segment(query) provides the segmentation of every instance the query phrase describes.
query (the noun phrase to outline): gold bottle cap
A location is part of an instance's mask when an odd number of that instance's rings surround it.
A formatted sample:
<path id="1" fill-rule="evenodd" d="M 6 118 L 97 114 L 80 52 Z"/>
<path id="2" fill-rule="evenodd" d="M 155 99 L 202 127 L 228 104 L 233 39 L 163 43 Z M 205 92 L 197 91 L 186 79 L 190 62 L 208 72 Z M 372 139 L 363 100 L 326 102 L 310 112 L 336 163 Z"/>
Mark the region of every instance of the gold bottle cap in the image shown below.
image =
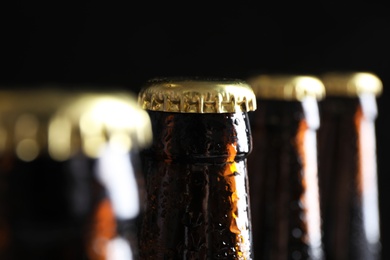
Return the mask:
<path id="1" fill-rule="evenodd" d="M 310 96 L 315 98 L 319 100 L 325 97 L 325 89 L 323 84 L 320 79 L 314 76 L 306 75 L 299 75 L 277 74 L 262 74 L 251 78 L 247 81 L 252 88 L 257 98 L 266 99 L 289 100 L 295 100 L 299 101 L 306 97 Z"/>
<path id="2" fill-rule="evenodd" d="M 256 99 L 252 89 L 245 81 L 240 80 L 218 79 L 182 78 L 163 78 L 149 81 L 145 87 L 140 92 L 138 98 L 139 103 L 142 108 L 147 110 L 168 112 L 189 113 L 223 113 L 246 112 L 256 110 Z"/>
<path id="3" fill-rule="evenodd" d="M 334 72 L 329 72 L 321 76 L 321 80 L 322 80 L 325 86 L 327 95 L 332 96 L 346 96 L 355 97 L 363 93 L 371 93 L 378 97 L 382 92 L 383 87 L 381 80 L 374 74 L 367 72 L 352 72 L 348 73 Z"/>
<path id="4" fill-rule="evenodd" d="M 150 119 L 146 112 L 138 106 L 136 97 L 128 93 L 116 92 L 97 92 L 85 91 L 69 92 L 60 90 L 47 89 L 43 90 L 0 91 L 0 156 L 6 152 L 15 152 L 18 157 L 25 161 L 32 161 L 43 151 L 47 151 L 52 158 L 59 161 L 68 159 L 76 153 L 81 152 L 92 158 L 96 158 L 104 145 L 111 144 L 127 151 L 135 147 L 144 147 L 151 143 L 152 136 Z"/>

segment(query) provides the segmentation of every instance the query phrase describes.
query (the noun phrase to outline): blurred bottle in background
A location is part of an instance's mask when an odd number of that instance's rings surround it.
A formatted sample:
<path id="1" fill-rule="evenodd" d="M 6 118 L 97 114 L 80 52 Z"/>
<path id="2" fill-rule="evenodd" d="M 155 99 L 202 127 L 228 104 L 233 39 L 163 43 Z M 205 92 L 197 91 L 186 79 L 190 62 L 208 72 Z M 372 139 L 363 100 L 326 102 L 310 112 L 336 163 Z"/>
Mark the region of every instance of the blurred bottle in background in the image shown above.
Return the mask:
<path id="1" fill-rule="evenodd" d="M 319 126 L 318 100 L 322 99 L 325 95 L 325 90 L 323 84 L 317 77 L 306 75 L 272 74 L 255 74 L 246 80 L 256 94 L 258 109 L 249 113 L 253 142 L 253 151 L 248 157 L 248 165 L 253 233 L 253 243 L 255 259 L 283 260 L 288 259 L 323 259 L 323 255 L 318 184 L 316 132 Z"/>
<path id="2" fill-rule="evenodd" d="M 38 89 L 30 90 L 0 91 L 0 259 L 22 260 L 29 259 L 73 259 L 137 259 L 138 255 L 135 223 L 140 211 L 142 181 L 138 153 L 144 147 L 150 144 L 152 138 L 150 121 L 147 113 L 138 107 L 137 99 L 129 93 L 117 92 L 70 92 L 58 89 Z"/>
<path id="3" fill-rule="evenodd" d="M 319 161 L 319 176 L 321 204 L 324 232 L 323 236 L 327 259 L 332 260 L 369 260 L 380 259 L 380 229 L 377 178 L 376 149 L 375 120 L 378 115 L 376 97 L 382 93 L 382 81 L 373 73 L 359 72 L 346 73 L 340 72 L 323 74 L 321 78 L 326 88 L 327 97 L 319 103 L 321 119 L 321 123 L 318 133 Z"/>
<path id="4" fill-rule="evenodd" d="M 142 259 L 236 259 L 247 260 L 252 259 L 252 245 L 246 157 L 251 150 L 252 140 L 247 112 L 256 109 L 256 101 L 252 89 L 241 80 L 186 78 L 162 78 L 149 81 L 139 94 L 139 103 L 148 111 L 152 124 L 153 144 L 141 154 L 145 176 L 145 185 L 147 193 L 146 205 L 140 226 L 140 253 Z"/>

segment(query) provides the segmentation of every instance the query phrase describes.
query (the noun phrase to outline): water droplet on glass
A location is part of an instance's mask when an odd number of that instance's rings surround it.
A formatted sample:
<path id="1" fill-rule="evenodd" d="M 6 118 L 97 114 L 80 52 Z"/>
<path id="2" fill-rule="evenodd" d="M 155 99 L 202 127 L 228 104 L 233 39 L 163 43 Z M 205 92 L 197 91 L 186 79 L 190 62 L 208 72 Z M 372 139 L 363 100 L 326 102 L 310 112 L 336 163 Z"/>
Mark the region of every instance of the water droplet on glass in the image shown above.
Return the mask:
<path id="1" fill-rule="evenodd" d="M 294 228 L 292 231 L 292 233 L 293 237 L 298 238 L 300 238 L 302 235 L 302 231 L 298 228 Z"/>

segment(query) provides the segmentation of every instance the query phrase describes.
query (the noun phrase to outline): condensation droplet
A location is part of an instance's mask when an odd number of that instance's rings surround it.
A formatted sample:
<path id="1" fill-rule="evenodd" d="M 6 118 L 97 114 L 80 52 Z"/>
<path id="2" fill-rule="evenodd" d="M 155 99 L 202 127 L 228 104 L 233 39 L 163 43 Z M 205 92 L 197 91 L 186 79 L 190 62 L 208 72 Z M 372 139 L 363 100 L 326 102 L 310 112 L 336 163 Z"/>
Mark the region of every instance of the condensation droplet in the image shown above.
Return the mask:
<path id="1" fill-rule="evenodd" d="M 292 233 L 293 237 L 298 238 L 300 238 L 302 235 L 302 231 L 298 228 L 294 228 L 292 231 Z"/>

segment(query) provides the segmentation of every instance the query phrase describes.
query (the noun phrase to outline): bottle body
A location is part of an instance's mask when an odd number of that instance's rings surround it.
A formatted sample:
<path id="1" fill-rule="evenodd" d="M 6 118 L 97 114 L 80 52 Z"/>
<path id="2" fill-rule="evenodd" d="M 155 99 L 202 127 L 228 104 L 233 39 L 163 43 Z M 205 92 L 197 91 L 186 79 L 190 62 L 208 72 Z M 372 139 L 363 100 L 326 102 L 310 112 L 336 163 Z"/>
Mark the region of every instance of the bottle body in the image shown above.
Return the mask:
<path id="1" fill-rule="evenodd" d="M 376 105 L 374 95 L 369 95 L 369 101 L 361 97 L 329 97 L 321 101 L 320 105 L 321 121 L 321 126 L 318 132 L 319 160 L 319 172 L 321 203 L 321 208 L 324 230 L 324 242 L 327 258 L 331 260 L 342 259 L 363 259 L 367 260 L 380 259 L 380 244 L 378 199 L 377 182 L 374 120 L 376 116 Z"/>
<path id="2" fill-rule="evenodd" d="M 122 253 L 136 259 L 137 252 L 135 232 L 136 215 L 128 218 L 119 217 L 115 209 L 115 199 L 111 197 L 112 192 L 97 174 L 99 159 L 91 159 L 81 154 L 64 161 L 57 161 L 45 155 L 38 156 L 35 160 L 27 162 L 8 156 L 2 156 L 0 169 L 2 189 L 0 193 L 2 202 L 0 217 L 2 225 L 0 230 L 2 237 L 0 252 L 1 259 L 109 259 L 108 254 L 119 254 L 118 250 L 114 249 L 116 241 L 121 238 L 122 249 Z M 130 154 L 126 154 L 130 163 Z M 131 201 L 133 198 L 121 198 Z"/>
<path id="3" fill-rule="evenodd" d="M 247 114 L 242 112 L 236 113 L 203 114 L 191 113 L 172 113 L 153 111 L 148 111 L 151 119 L 154 139 L 152 146 L 141 155 L 145 177 L 146 199 L 141 219 L 139 238 L 141 259 L 252 259 L 251 252 L 251 229 L 246 161 L 246 157 L 251 148 L 251 139 Z"/>
<path id="4" fill-rule="evenodd" d="M 254 254 L 257 259 L 323 259 L 319 205 L 316 148 L 316 131 L 318 127 L 318 108 L 316 99 L 308 99 L 304 101 L 292 101 L 268 99 L 257 100 L 262 108 L 250 114 L 251 126 L 253 141 L 253 150 L 248 159 L 248 165 L 252 218 Z"/>
<path id="5" fill-rule="evenodd" d="M 86 196 L 84 195 L 99 194 L 100 189 L 91 176 L 90 162 L 86 160 L 76 160 L 69 162 L 56 162 L 48 157 L 38 158 L 32 162 L 25 162 L 12 156 L 2 156 L 1 160 L 2 192 L 1 196 L 3 200 L 1 214 L 3 225 L 4 239 L 0 254 L 2 259 L 48 259 L 52 258 L 63 259 L 82 259 L 87 256 L 84 247 L 82 232 L 88 218 L 92 211 L 93 205 L 97 203 L 97 196 Z M 72 186 L 75 176 L 69 173 L 75 164 L 84 169 L 78 172 L 84 176 L 79 176 L 79 180 L 84 179 L 84 183 L 79 181 L 79 185 Z M 80 208 L 76 200 L 80 194 L 86 200 Z"/>

